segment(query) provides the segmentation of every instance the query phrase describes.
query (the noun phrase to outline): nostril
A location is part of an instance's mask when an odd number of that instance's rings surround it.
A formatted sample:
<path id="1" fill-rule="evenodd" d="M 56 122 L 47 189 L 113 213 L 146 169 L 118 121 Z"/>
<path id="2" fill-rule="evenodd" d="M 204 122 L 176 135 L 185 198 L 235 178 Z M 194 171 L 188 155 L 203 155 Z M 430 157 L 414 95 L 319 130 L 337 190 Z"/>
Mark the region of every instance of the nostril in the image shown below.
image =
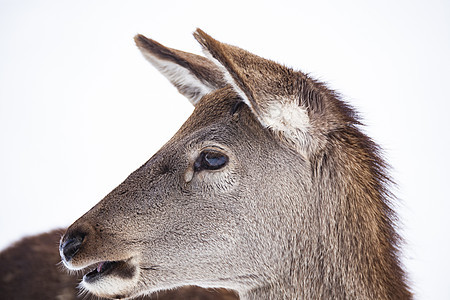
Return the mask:
<path id="1" fill-rule="evenodd" d="M 61 246 L 62 252 L 66 261 L 68 261 L 72 259 L 74 255 L 78 252 L 82 243 L 84 239 L 84 236 L 77 236 L 66 240 Z"/>

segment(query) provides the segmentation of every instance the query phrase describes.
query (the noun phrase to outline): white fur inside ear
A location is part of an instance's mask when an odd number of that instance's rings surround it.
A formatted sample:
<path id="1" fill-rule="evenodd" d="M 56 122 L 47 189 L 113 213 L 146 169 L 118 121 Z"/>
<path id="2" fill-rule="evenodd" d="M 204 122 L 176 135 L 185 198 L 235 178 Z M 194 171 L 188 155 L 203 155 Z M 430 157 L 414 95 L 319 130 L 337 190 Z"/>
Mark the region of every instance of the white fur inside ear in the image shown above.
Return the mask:
<path id="1" fill-rule="evenodd" d="M 195 76 L 191 72 L 185 68 L 173 62 L 167 60 L 163 60 L 156 57 L 147 52 L 142 51 L 145 58 L 153 65 L 174 85 L 181 91 L 185 91 L 188 93 L 182 92 L 189 100 L 195 106 L 198 101 L 205 95 L 210 93 L 216 89 L 214 87 L 200 80 Z"/>

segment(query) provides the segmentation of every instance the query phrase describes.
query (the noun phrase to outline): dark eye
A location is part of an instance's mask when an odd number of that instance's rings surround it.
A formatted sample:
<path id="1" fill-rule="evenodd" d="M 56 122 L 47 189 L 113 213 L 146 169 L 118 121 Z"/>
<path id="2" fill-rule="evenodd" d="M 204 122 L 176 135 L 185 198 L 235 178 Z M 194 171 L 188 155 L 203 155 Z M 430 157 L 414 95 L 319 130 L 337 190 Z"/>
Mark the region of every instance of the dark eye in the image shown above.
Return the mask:
<path id="1" fill-rule="evenodd" d="M 224 154 L 218 151 L 211 150 L 208 150 L 201 152 L 194 164 L 194 171 L 209 170 L 215 170 L 219 169 L 223 167 L 227 164 L 228 160 L 228 157 Z"/>

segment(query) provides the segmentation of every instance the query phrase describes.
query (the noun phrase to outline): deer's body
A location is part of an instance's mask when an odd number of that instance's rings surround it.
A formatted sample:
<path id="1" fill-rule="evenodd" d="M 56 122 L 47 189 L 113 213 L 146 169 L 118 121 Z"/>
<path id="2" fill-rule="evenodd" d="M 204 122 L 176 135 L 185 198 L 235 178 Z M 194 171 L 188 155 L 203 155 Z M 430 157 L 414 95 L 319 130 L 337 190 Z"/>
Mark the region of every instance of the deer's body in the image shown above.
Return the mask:
<path id="1" fill-rule="evenodd" d="M 135 38 L 145 57 L 165 75 L 196 106 L 193 114 L 169 142 L 146 163 L 69 228 L 61 241 L 60 250 L 64 264 L 70 269 L 82 269 L 96 264 L 97 270 L 86 275 L 82 284 L 89 291 L 100 296 L 114 298 L 128 298 L 159 290 L 193 284 L 205 287 L 222 287 L 238 291 L 241 299 L 407 299 L 411 297 L 397 258 L 397 237 L 392 223 L 393 213 L 389 206 L 388 179 L 376 145 L 357 128 L 359 124 L 354 112 L 323 84 L 315 81 L 304 74 L 259 57 L 236 47 L 220 43 L 198 29 L 195 35 L 210 59 L 167 48 L 140 35 Z"/>

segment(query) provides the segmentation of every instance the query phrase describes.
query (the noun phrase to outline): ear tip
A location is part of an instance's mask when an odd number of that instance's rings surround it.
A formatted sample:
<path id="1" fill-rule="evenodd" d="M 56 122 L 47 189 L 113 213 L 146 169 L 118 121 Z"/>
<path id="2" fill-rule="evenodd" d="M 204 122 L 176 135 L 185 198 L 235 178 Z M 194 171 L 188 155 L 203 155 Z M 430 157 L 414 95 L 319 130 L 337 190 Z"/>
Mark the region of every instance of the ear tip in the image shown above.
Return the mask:
<path id="1" fill-rule="evenodd" d="M 193 34 L 195 36 L 199 36 L 206 35 L 206 33 L 201 29 L 197 27 Z"/>
<path id="2" fill-rule="evenodd" d="M 206 34 L 199 28 L 197 28 L 193 33 L 194 38 L 195 38 L 200 44 L 203 39 L 203 35 Z"/>
<path id="3" fill-rule="evenodd" d="M 151 39 L 141 34 L 137 34 L 134 38 L 136 44 L 138 48 L 142 51 L 153 53 L 161 52 L 163 48 L 164 49 L 168 49 L 167 48 L 154 40 Z"/>
<path id="4" fill-rule="evenodd" d="M 143 47 L 146 43 L 148 39 L 143 35 L 141 34 L 137 34 L 134 36 L 134 40 L 137 46 L 139 47 Z"/>
<path id="5" fill-rule="evenodd" d="M 153 46 L 158 44 L 156 41 L 152 40 L 141 34 L 138 34 L 134 36 L 134 40 L 136 44 L 139 48 L 145 48 L 147 49 L 152 47 Z"/>
<path id="6" fill-rule="evenodd" d="M 205 32 L 199 28 L 197 28 L 193 34 L 195 39 L 204 47 L 207 48 L 213 43 L 216 42 L 218 42 Z"/>

